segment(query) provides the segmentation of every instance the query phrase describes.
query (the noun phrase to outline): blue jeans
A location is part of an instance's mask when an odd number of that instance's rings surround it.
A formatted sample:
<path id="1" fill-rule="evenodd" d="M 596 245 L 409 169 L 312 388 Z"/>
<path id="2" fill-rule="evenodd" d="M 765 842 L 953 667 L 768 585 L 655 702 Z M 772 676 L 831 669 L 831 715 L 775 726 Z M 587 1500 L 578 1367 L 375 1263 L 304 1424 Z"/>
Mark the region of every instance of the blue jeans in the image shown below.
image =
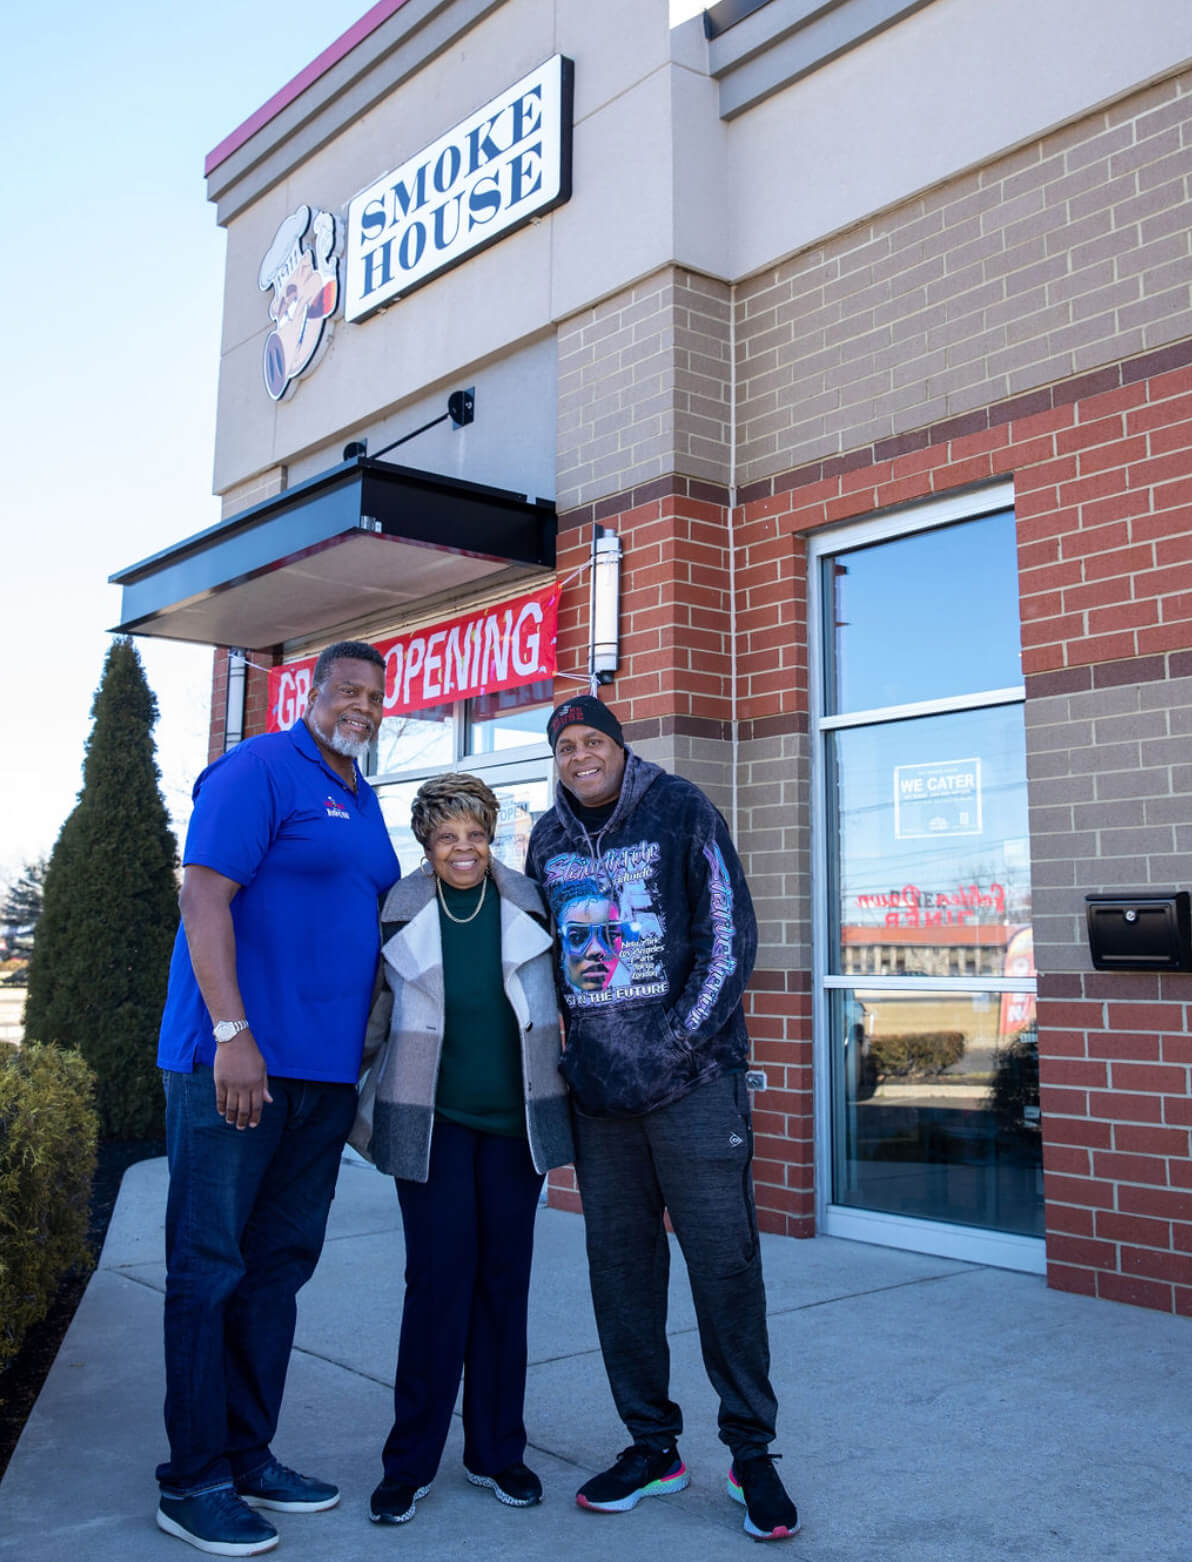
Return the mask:
<path id="1" fill-rule="evenodd" d="M 165 1072 L 167 1143 L 170 1179 L 166 1216 L 167 1279 L 164 1318 L 166 1381 L 165 1419 L 171 1458 L 157 1468 L 157 1479 L 168 1496 L 186 1496 L 220 1487 L 261 1468 L 269 1460 L 295 1328 L 297 1292 L 314 1271 L 321 1249 L 344 1143 L 356 1110 L 354 1086 L 270 1077 L 270 1095 L 257 1128 L 237 1130 L 217 1114 L 212 1069 L 199 1065 L 192 1074 Z"/>

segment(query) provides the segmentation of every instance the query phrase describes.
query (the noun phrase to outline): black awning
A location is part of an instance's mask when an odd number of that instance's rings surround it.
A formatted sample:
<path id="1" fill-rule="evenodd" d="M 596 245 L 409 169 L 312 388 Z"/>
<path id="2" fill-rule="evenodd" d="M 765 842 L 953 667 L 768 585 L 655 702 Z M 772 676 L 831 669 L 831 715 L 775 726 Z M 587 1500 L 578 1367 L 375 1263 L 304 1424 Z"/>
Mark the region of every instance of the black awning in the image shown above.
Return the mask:
<path id="1" fill-rule="evenodd" d="M 320 634 L 354 621 L 508 576 L 511 582 L 534 570 L 554 567 L 555 512 L 553 503 L 359 456 L 109 577 L 123 588 L 120 632 L 263 650 L 295 638 Z"/>

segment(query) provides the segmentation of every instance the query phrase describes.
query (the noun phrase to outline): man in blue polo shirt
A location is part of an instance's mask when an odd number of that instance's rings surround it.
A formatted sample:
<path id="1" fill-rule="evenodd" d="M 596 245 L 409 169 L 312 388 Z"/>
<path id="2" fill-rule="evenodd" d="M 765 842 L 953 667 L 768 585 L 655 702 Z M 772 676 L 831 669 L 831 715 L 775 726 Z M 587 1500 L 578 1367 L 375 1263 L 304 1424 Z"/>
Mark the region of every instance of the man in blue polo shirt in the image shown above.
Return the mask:
<path id="1" fill-rule="evenodd" d="M 287 1469 L 270 1452 L 295 1328 L 296 1296 L 319 1258 L 343 1145 L 356 1113 L 355 1088 L 379 945 L 378 902 L 400 874 L 377 800 L 357 766 L 379 727 L 384 697 L 384 662 L 373 647 L 349 640 L 329 647 L 316 662 L 307 711 L 291 731 L 250 739 L 217 760 L 199 777 L 184 857 L 181 925 L 173 956 L 157 1060 L 164 1071 L 170 1186 L 166 1215 L 165 1414 L 171 1457 L 159 1467 L 158 1527 L 207 1553 L 253 1556 L 278 1544 L 277 1530 L 256 1509 L 311 1513 L 338 1502 L 338 1488 Z"/>

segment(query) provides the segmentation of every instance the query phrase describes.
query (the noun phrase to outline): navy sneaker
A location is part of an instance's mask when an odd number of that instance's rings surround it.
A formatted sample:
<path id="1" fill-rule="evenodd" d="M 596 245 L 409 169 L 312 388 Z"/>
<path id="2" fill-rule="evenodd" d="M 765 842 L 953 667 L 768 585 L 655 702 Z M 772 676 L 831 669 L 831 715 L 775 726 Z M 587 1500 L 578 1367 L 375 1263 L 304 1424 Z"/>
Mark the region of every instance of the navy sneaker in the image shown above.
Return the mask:
<path id="1" fill-rule="evenodd" d="M 187 1497 L 180 1498 L 161 1495 L 155 1521 L 160 1529 L 207 1553 L 222 1556 L 252 1556 L 272 1549 L 280 1542 L 277 1530 L 242 1501 L 230 1485 Z"/>
<path id="2" fill-rule="evenodd" d="M 788 1495 L 773 1465 L 773 1460 L 782 1456 L 763 1453 L 732 1462 L 727 1482 L 728 1495 L 746 1507 L 744 1532 L 761 1541 L 789 1538 L 797 1532 L 799 1523 L 797 1507 Z"/>
<path id="3" fill-rule="evenodd" d="M 426 1496 L 432 1490 L 429 1483 L 419 1487 L 409 1484 L 382 1480 L 370 1496 L 370 1518 L 374 1523 L 399 1524 L 407 1522 L 415 1516 L 416 1501 Z"/>
<path id="4" fill-rule="evenodd" d="M 283 1512 L 320 1512 L 334 1507 L 340 1501 L 340 1490 L 332 1484 L 302 1475 L 271 1457 L 266 1465 L 249 1475 L 238 1478 L 235 1483 L 237 1495 L 251 1507 Z"/>
<path id="5" fill-rule="evenodd" d="M 577 1493 L 577 1505 L 597 1512 L 619 1512 L 631 1510 L 643 1497 L 676 1493 L 690 1484 L 687 1470 L 675 1444 L 661 1450 L 642 1444 L 635 1444 L 622 1451 L 614 1466 L 589 1480 Z"/>
<path id="6" fill-rule="evenodd" d="M 483 1476 L 466 1469 L 467 1480 L 475 1485 L 491 1489 L 498 1500 L 507 1505 L 518 1507 L 529 1507 L 542 1501 L 543 1489 L 539 1477 L 520 1460 L 492 1476 Z"/>

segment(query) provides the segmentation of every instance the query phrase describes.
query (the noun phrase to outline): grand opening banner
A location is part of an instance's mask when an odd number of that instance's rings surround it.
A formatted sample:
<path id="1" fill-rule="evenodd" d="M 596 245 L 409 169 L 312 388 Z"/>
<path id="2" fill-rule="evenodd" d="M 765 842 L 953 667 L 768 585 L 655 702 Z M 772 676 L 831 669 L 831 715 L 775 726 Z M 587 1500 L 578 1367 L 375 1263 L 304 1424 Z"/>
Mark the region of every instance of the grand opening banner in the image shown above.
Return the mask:
<path id="1" fill-rule="evenodd" d="M 394 716 L 552 678 L 556 669 L 558 587 L 551 587 L 374 644 L 386 662 L 384 715 Z M 316 657 L 270 669 L 267 731 L 287 731 L 306 709 Z"/>

